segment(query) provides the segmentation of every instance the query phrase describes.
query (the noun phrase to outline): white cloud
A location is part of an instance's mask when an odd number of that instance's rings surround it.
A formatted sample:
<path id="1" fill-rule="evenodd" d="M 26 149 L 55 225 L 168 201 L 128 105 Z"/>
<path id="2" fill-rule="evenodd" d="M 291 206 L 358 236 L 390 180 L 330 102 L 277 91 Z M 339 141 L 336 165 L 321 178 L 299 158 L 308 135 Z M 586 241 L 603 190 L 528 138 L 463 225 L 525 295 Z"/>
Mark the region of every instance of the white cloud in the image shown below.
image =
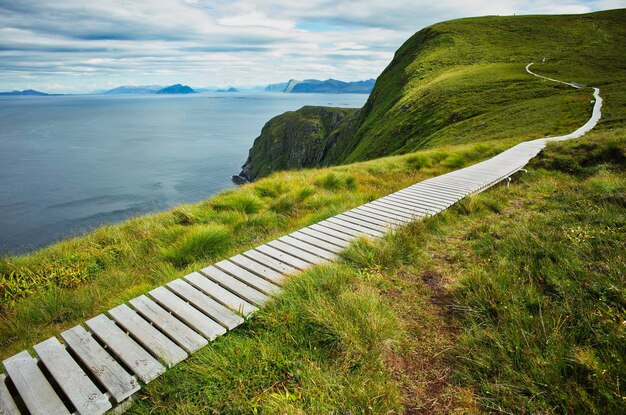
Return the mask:
<path id="1" fill-rule="evenodd" d="M 496 2 L 477 0 L 440 0 L 436 2 L 420 0 L 310 0 L 305 2 L 301 0 L 146 0 L 131 2 L 123 0 L 101 0 L 90 2 L 79 0 L 0 0 L 0 89 L 24 88 L 26 78 L 30 85 L 56 92 L 98 89 L 102 85 L 111 86 L 130 83 L 147 84 L 187 83 L 194 86 L 215 85 L 251 85 L 282 81 L 292 78 L 334 78 L 352 80 L 376 77 L 389 62 L 395 50 L 414 32 L 435 22 L 460 17 L 490 14 L 553 13 L 576 13 L 625 5 L 621 0 L 578 1 L 574 0 L 503 0 Z"/>

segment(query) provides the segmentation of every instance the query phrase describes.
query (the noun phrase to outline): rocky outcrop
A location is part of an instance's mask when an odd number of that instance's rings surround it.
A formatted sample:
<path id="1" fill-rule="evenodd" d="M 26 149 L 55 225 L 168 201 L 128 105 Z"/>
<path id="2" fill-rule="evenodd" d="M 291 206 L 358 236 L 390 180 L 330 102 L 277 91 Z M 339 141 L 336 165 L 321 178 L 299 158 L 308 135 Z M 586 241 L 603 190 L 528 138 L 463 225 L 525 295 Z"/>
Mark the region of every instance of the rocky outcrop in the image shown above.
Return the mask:
<path id="1" fill-rule="evenodd" d="M 318 166 L 323 163 L 326 155 L 336 141 L 337 133 L 348 125 L 351 118 L 357 113 L 356 109 L 306 106 L 298 110 L 285 113 L 271 119 L 263 128 L 260 136 L 256 138 L 247 159 L 237 179 L 240 183 L 242 178 L 248 181 L 252 181 L 260 177 L 268 175 L 273 171 Z"/>

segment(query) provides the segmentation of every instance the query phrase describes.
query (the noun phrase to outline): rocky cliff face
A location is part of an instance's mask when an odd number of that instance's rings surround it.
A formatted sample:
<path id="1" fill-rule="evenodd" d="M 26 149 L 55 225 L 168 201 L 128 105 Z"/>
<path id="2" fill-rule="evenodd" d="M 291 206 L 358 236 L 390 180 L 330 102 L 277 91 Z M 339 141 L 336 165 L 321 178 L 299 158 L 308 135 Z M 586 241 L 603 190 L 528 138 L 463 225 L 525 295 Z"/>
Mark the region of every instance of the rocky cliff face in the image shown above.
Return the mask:
<path id="1" fill-rule="evenodd" d="M 298 110 L 285 113 L 271 119 L 263 128 L 260 136 L 255 139 L 253 146 L 239 176 L 250 182 L 277 170 L 289 169 L 318 166 L 322 164 L 328 151 L 336 141 L 337 131 L 358 111 L 354 109 L 306 106 Z"/>

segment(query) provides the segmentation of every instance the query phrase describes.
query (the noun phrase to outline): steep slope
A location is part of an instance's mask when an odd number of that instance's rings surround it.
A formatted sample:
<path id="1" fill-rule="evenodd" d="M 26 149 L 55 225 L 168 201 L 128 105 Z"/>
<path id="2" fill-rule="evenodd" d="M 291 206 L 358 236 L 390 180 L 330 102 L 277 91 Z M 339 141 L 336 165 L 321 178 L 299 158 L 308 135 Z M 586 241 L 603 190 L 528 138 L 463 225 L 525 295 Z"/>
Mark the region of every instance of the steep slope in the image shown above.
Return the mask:
<path id="1" fill-rule="evenodd" d="M 534 69 L 542 73 L 586 84 L 603 85 L 612 84 L 611 91 L 624 91 L 623 81 L 626 77 L 626 55 L 620 52 L 626 39 L 626 8 L 582 15 L 489 17 L 463 19 L 437 24 L 420 31 L 410 38 L 396 53 L 393 60 L 380 76 L 365 106 L 351 118 L 347 119 L 325 137 L 323 155 L 317 165 L 342 164 L 448 144 L 514 137 L 521 140 L 569 132 L 586 119 L 590 110 L 587 91 L 575 91 L 531 77 L 523 69 L 529 61 L 543 62 Z M 274 160 L 275 154 L 264 152 L 256 140 L 251 151 L 260 159 Z M 296 161 L 283 158 L 281 162 L 272 163 L 275 169 L 292 168 Z M 290 146 L 302 145 L 295 136 L 274 138 L 293 141 Z"/>

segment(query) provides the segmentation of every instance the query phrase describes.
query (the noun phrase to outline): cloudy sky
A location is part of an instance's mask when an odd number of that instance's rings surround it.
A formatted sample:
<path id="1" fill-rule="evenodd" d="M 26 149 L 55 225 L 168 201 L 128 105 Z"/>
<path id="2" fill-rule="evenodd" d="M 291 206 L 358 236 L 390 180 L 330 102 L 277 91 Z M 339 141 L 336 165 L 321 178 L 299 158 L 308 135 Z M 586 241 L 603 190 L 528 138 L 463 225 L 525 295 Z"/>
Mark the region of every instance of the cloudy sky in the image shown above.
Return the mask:
<path id="1" fill-rule="evenodd" d="M 32 88 L 48 92 L 87 92 L 128 84 L 135 85 L 184 83 L 195 87 L 232 85 L 249 86 L 306 78 L 356 80 L 376 77 L 389 62 L 395 50 L 414 32 L 435 22 L 461 17 L 494 14 L 580 13 L 626 6 L 626 0 L 500 0 L 496 1 L 462 0 L 266 0 L 0 0 L 0 90 Z"/>

